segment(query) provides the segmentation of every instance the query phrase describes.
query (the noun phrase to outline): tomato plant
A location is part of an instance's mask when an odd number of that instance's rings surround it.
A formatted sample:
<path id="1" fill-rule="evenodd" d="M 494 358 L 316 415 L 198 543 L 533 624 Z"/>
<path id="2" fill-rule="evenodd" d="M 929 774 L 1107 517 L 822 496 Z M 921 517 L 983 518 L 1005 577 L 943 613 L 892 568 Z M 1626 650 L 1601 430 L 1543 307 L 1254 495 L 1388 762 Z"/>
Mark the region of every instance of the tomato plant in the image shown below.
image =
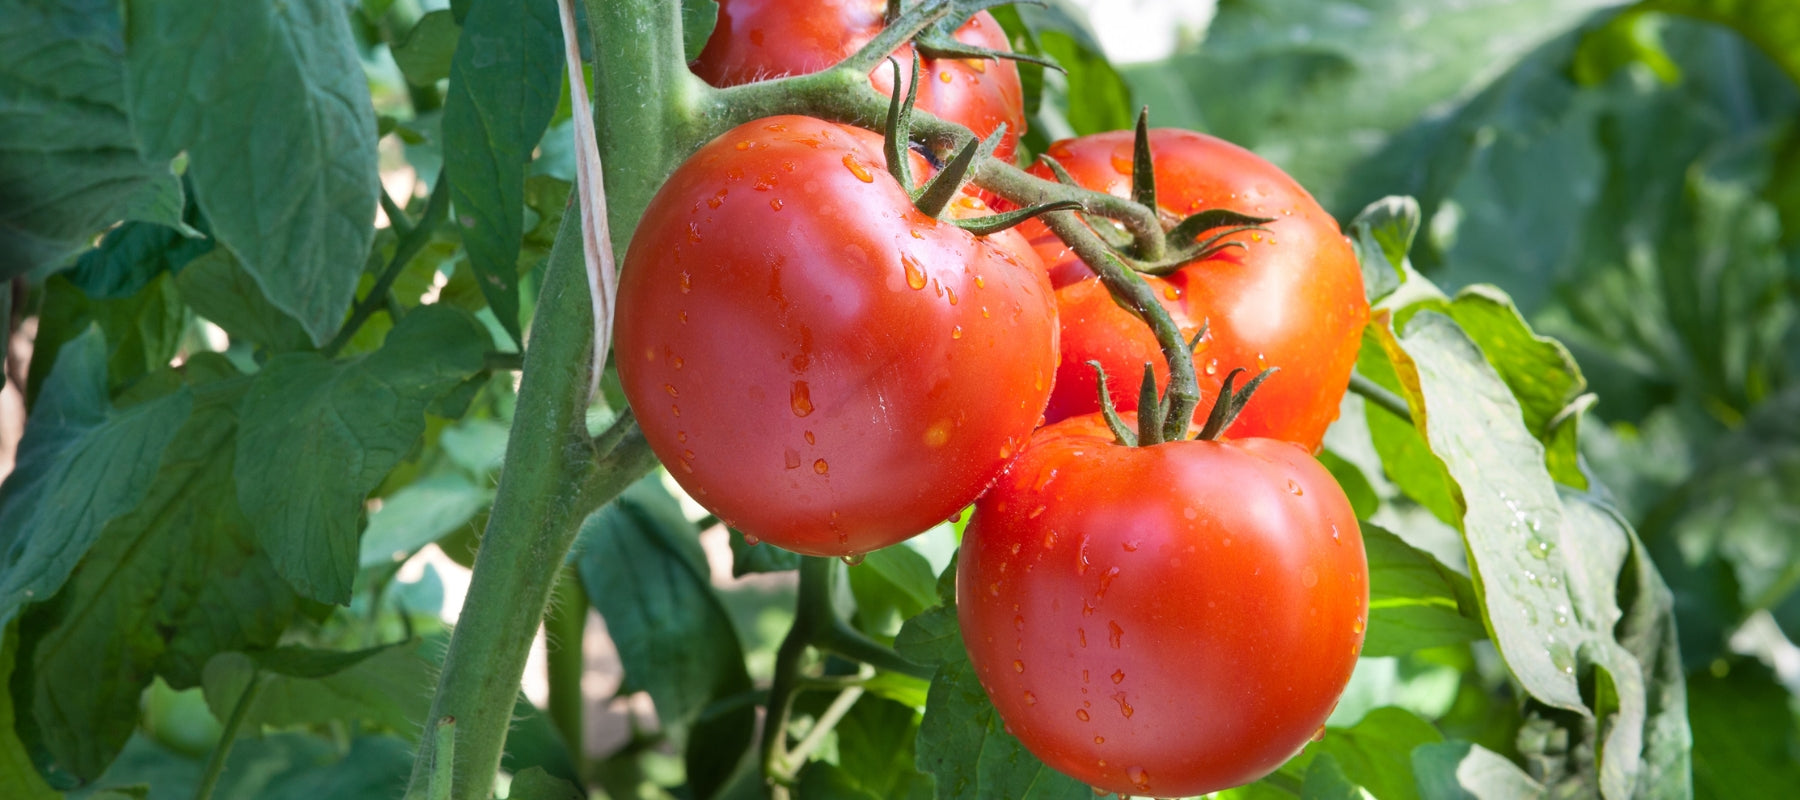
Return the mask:
<path id="1" fill-rule="evenodd" d="M 869 42 L 884 26 L 885 0 L 846 0 L 824 4 L 802 0 L 720 0 L 718 22 L 692 66 L 696 74 L 715 86 L 732 86 L 785 75 L 814 73 L 836 64 Z M 1006 58 L 962 57 L 928 57 L 919 60 L 918 107 L 968 128 L 983 139 L 1004 124 L 1007 130 L 993 155 L 1010 161 L 1026 128 L 1018 67 Z M 953 37 L 962 46 L 1001 53 L 1011 53 L 1005 33 L 990 13 L 981 10 L 956 29 Z M 884 95 L 893 93 L 895 82 L 891 73 L 883 66 L 870 73 L 871 84 Z M 891 54 L 902 65 L 902 76 L 910 72 L 918 48 L 908 43 Z M 902 80 L 901 91 L 907 90 L 909 81 Z"/>
<path id="2" fill-rule="evenodd" d="M 674 172 L 651 203 L 624 262 L 617 332 L 621 381 L 651 446 L 693 496 L 733 527 L 783 548 L 816 555 L 863 554 L 916 534 L 970 503 L 1022 444 L 1042 412 L 1055 368 L 1056 329 L 1052 296 L 1040 262 L 1015 231 L 978 236 L 922 213 L 885 168 L 880 134 L 790 115 L 749 122 L 705 145 Z M 980 203 L 969 197 L 951 205 L 967 214 Z"/>
<path id="3" fill-rule="evenodd" d="M 1173 129 L 1150 130 L 1157 201 L 1167 220 L 1221 207 L 1269 218 L 1264 230 L 1234 233 L 1224 241 L 1239 245 L 1171 273 L 1163 289 L 1193 323 L 1207 330 L 1193 355 L 1203 392 L 1212 393 L 1232 369 L 1279 368 L 1231 431 L 1232 436 L 1278 438 L 1317 448 L 1327 426 L 1334 420 L 1357 353 L 1368 312 L 1356 256 L 1335 222 L 1298 183 L 1273 164 L 1238 146 L 1204 134 Z M 1081 309 L 1063 318 L 1063 359 L 1050 421 L 1097 409 L 1082 354 L 1107 350 L 1140 352 L 1155 347 L 1147 327 L 1130 325 L 1130 312 L 1081 302 L 1096 295 L 1090 288 L 1058 295 Z M 1127 130 L 1054 142 L 1047 151 L 1080 185 L 1123 197 L 1131 191 L 1134 140 Z M 1047 263 L 1054 284 L 1063 288 L 1092 274 L 1066 243 L 1039 224 L 1022 227 Z M 1110 361 L 1106 365 L 1124 384 L 1111 386 L 1122 409 L 1136 408 L 1134 387 L 1142 365 Z M 1050 178 L 1052 170 L 1041 162 L 1031 172 Z M 1159 366 L 1159 381 L 1167 381 L 1166 369 Z"/>

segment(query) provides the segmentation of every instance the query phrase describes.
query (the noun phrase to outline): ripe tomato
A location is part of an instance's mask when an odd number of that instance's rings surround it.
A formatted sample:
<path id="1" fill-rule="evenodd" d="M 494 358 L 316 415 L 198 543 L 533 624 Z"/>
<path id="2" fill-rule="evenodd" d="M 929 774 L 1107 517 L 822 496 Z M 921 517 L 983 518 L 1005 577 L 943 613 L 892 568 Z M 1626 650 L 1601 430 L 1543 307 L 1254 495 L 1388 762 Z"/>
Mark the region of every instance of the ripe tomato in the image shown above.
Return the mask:
<path id="1" fill-rule="evenodd" d="M 695 73 L 714 86 L 726 87 L 784 75 L 814 73 L 838 63 L 872 39 L 883 27 L 884 0 L 720 0 L 717 24 L 692 67 Z M 1008 129 L 994 155 L 1010 161 L 1026 128 L 1021 85 L 1016 65 L 1005 59 L 927 59 L 919 65 L 923 79 L 915 105 L 942 118 L 964 125 L 983 139 L 1004 122 Z M 998 51 L 1011 51 L 1004 32 L 990 13 L 978 12 L 956 32 L 955 38 L 966 44 Z M 885 95 L 893 93 L 892 73 L 885 62 L 870 74 L 873 87 Z M 894 53 L 905 75 L 910 75 L 915 48 L 909 43 Z"/>
<path id="2" fill-rule="evenodd" d="M 1168 279 L 1189 319 L 1210 331 L 1194 358 L 1203 396 L 1212 397 L 1227 373 L 1241 366 L 1253 375 L 1270 366 L 1279 367 L 1226 434 L 1234 438 L 1265 437 L 1295 442 L 1315 450 L 1337 413 L 1369 314 L 1355 253 L 1335 222 L 1297 182 L 1269 162 L 1229 142 L 1192 131 L 1156 129 L 1149 133 L 1160 210 L 1171 223 L 1199 211 L 1221 207 L 1272 219 L 1266 233 L 1239 233 L 1230 239 L 1246 245 L 1180 269 Z M 1056 142 L 1047 149 L 1082 186 L 1122 196 L 1129 196 L 1134 133 L 1116 131 Z M 1147 327 L 1122 325 L 1130 314 L 1119 308 L 1114 315 L 1088 315 L 1091 325 L 1063 323 L 1064 360 L 1057 382 L 1073 384 L 1073 372 L 1090 368 L 1067 357 L 1070 351 L 1156 346 Z M 1020 227 L 1049 266 L 1053 284 L 1060 288 L 1087 278 L 1093 273 L 1055 236 L 1034 220 Z M 1083 398 L 1059 396 L 1047 420 L 1099 410 L 1091 391 Z M 1141 374 L 1135 369 L 1108 383 L 1115 399 L 1134 394 Z M 1110 343 L 1124 333 L 1139 338 L 1140 345 Z M 1047 178 L 1053 174 L 1041 162 L 1030 171 Z M 1167 370 L 1158 357 L 1159 377 Z M 1120 407 L 1135 407 L 1135 397 Z"/>
<path id="3" fill-rule="evenodd" d="M 1168 383 L 1166 362 L 1157 342 L 1144 321 L 1119 305 L 1096 277 L 1055 290 L 1061 334 L 1061 358 L 1045 418 L 1054 421 L 1097 411 L 1098 379 L 1088 362 L 1099 360 L 1108 377 L 1108 388 L 1115 407 L 1121 412 L 1136 410 L 1144 363 L 1154 366 L 1159 393 Z M 1179 301 L 1180 295 L 1173 285 L 1154 276 L 1144 278 L 1187 339 L 1199 331 Z"/>
<path id="4" fill-rule="evenodd" d="M 674 172 L 649 205 L 627 251 L 618 294 L 616 357 L 621 383 L 652 449 L 693 497 L 734 527 L 784 548 L 815 555 L 863 554 L 920 532 L 970 503 L 1015 453 L 1040 418 L 1054 373 L 1057 335 L 1052 294 L 1040 262 L 1015 231 L 980 237 L 919 212 L 884 167 L 881 137 L 868 131 L 789 115 L 748 122 L 706 145 Z M 951 206 L 967 214 L 980 203 L 970 196 Z"/>
<path id="5" fill-rule="evenodd" d="M 1146 447 L 1117 446 L 1096 414 L 1042 428 L 977 504 L 962 545 L 957 578 L 958 619 L 973 667 L 1002 719 L 1026 747 L 1049 766 L 1105 791 L 1162 797 L 1196 795 L 1250 782 L 1278 767 L 1320 729 L 1350 678 L 1363 638 L 1368 602 L 1367 568 L 1356 518 L 1344 494 L 1327 471 L 1301 448 L 1275 440 L 1177 441 Z"/>

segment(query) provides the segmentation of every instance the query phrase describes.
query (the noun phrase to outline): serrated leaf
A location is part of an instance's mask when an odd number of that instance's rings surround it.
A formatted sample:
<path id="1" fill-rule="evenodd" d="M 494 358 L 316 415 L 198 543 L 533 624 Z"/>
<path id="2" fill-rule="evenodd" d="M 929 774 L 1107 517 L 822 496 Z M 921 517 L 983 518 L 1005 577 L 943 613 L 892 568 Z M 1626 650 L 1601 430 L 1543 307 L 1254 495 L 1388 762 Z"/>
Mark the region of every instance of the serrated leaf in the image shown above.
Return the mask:
<path id="1" fill-rule="evenodd" d="M 375 353 L 343 361 L 330 361 L 309 352 L 273 357 L 255 377 L 242 406 L 242 429 L 237 441 L 236 496 L 276 569 L 303 595 L 321 602 L 347 602 L 358 563 L 358 531 L 365 496 L 407 455 L 425 429 L 424 411 L 432 401 L 482 369 L 482 354 L 489 345 L 487 334 L 465 313 L 430 305 L 408 314 Z"/>
<path id="2" fill-rule="evenodd" d="M 1406 196 L 1389 196 L 1368 205 L 1351 221 L 1348 231 L 1360 263 L 1367 301 L 1373 303 L 1384 298 L 1400 286 L 1407 273 L 1407 254 L 1420 225 L 1420 210 L 1416 200 Z"/>
<path id="3" fill-rule="evenodd" d="M 195 4 L 128 0 L 127 101 L 138 142 L 153 157 L 169 158 L 186 151 L 195 197 L 217 237 L 237 255 L 273 304 L 301 322 L 317 345 L 330 340 L 351 303 L 360 269 L 372 241 L 377 189 L 376 126 L 369 90 L 341 1 L 293 0 L 280 4 L 218 2 Z"/>
<path id="4" fill-rule="evenodd" d="M 920 719 L 918 711 L 906 705 L 879 697 L 865 696 L 860 698 L 835 728 L 838 740 L 838 763 L 852 778 L 853 784 L 874 797 L 931 800 L 933 795 L 931 778 L 915 767 L 914 743 Z"/>
<path id="5" fill-rule="evenodd" d="M 98 330 L 90 330 L 64 347 L 28 422 L 18 450 L 16 467 L 0 487 L 0 581 L 0 627 L 11 621 L 26 604 L 47 602 L 56 594 L 109 522 L 137 507 L 150 491 L 160 460 L 192 407 L 194 397 L 185 390 L 120 411 L 111 410 L 107 402 L 104 340 Z"/>
<path id="6" fill-rule="evenodd" d="M 856 601 L 856 619 L 862 629 L 870 633 L 887 636 L 898 632 L 903 622 L 936 603 L 936 576 L 926 558 L 908 547 L 896 546 L 870 552 L 861 563 L 848 570 L 849 584 Z"/>
<path id="7" fill-rule="evenodd" d="M 962 642 L 955 606 L 935 606 L 907 620 L 896 637 L 894 647 L 901 656 L 916 663 L 928 665 L 943 664 L 966 656 L 962 649 Z"/>
<path id="8" fill-rule="evenodd" d="M 429 87 L 449 77 L 453 57 L 461 32 L 452 12 L 446 8 L 425 13 L 392 47 L 392 54 L 407 82 L 416 86 Z"/>
<path id="9" fill-rule="evenodd" d="M 1421 796 L 1427 800 L 1533 800 L 1545 796 L 1545 789 L 1517 766 L 1503 757 L 1478 745 L 1465 742 L 1446 742 L 1420 746 L 1412 751 L 1411 760 Z"/>
<path id="10" fill-rule="evenodd" d="M 1370 657 L 1402 655 L 1426 648 L 1451 645 L 1484 638 L 1486 632 L 1479 617 L 1466 616 L 1461 609 L 1466 601 L 1471 614 L 1478 614 L 1469 579 L 1440 564 L 1434 557 L 1407 544 L 1394 534 L 1372 524 L 1362 524 L 1362 536 L 1368 559 L 1370 592 L 1368 627 L 1362 655 Z"/>
<path id="11" fill-rule="evenodd" d="M 664 729 L 678 743 L 683 743 L 708 704 L 752 688 L 737 635 L 717 593 L 711 587 L 709 569 L 693 526 L 654 473 L 629 487 L 620 497 L 586 520 L 579 535 L 575 562 L 593 606 L 600 612 L 619 651 L 625 674 L 623 691 L 647 691 L 654 702 Z M 742 706 L 722 720 L 709 720 L 708 737 L 721 748 L 701 755 L 688 750 L 688 779 L 696 794 L 704 797 L 724 782 L 749 744 L 755 720 L 754 707 Z"/>
<path id="12" fill-rule="evenodd" d="M 1006 797 L 1024 800 L 1085 800 L 1092 797 L 1090 788 L 1046 766 L 1028 752 L 1016 738 L 1005 731 L 966 657 L 940 664 L 932 680 L 927 707 L 916 741 L 918 767 L 935 777 L 938 797 L 947 799 Z"/>
<path id="13" fill-rule="evenodd" d="M 123 217 L 171 225 L 181 225 L 181 188 L 166 159 L 159 161 L 140 154 L 125 110 L 122 23 L 115 4 L 109 0 L 71 0 L 59 3 L 0 0 L 0 96 L 0 280 L 59 263 L 90 247 L 91 236 Z"/>
<path id="14" fill-rule="evenodd" d="M 192 386 L 192 411 L 183 422 L 168 425 L 173 436 L 140 503 L 108 524 L 54 601 L 31 609 L 22 622 L 21 677 L 14 680 L 15 698 L 29 698 L 30 718 L 21 721 L 21 734 L 41 750 L 40 766 L 89 781 L 97 777 L 132 734 L 141 690 L 158 674 L 176 689 L 197 685 L 205 662 L 218 652 L 273 645 L 300 604 L 259 551 L 235 502 L 232 480 L 238 405 L 249 380 L 235 378 Z"/>
<path id="15" fill-rule="evenodd" d="M 272 353 L 288 352 L 311 348 L 311 337 L 295 319 L 269 302 L 256 280 L 227 248 L 216 247 L 210 251 L 190 261 L 175 278 L 176 285 L 182 297 L 196 314 L 216 324 L 234 339 L 250 342 Z"/>
<path id="16" fill-rule="evenodd" d="M 456 221 L 482 292 L 498 320 L 515 342 L 521 341 L 517 257 L 523 240 L 524 169 L 555 111 L 562 80 L 562 36 L 554 0 L 476 0 L 472 3 L 453 59 L 443 118 L 444 154 Z"/>
<path id="17" fill-rule="evenodd" d="M 682 28 L 685 58 L 690 62 L 697 59 L 718 22 L 719 4 L 714 0 L 682 0 Z"/>

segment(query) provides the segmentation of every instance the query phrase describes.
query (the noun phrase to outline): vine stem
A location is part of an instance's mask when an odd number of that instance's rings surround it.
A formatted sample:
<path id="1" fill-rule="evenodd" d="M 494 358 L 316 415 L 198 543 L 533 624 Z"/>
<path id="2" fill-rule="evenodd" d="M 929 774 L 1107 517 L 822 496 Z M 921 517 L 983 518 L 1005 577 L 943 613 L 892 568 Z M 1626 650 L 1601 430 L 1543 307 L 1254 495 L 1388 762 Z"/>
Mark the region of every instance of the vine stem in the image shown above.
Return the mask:
<path id="1" fill-rule="evenodd" d="M 1349 391 L 1362 397 L 1367 401 L 1411 424 L 1413 417 L 1408 402 L 1399 395 L 1361 374 L 1352 371 L 1348 387 Z"/>
<path id="2" fill-rule="evenodd" d="M 225 766 L 238 734 L 260 690 L 262 682 L 260 671 L 253 671 L 249 681 L 236 703 L 209 758 L 201 781 L 195 792 L 195 800 L 210 800 L 222 775 Z"/>
<path id="3" fill-rule="evenodd" d="M 350 316 L 334 337 L 320 350 L 327 358 L 335 356 L 376 311 L 386 308 L 392 287 L 405 266 L 429 243 L 433 230 L 447 215 L 449 201 L 448 184 L 441 169 L 425 211 L 419 223 L 410 227 L 398 207 L 389 212 L 390 225 L 402 233 L 393 256 L 365 296 L 356 303 Z M 393 203 L 384 190 L 381 197 L 389 204 Z"/>

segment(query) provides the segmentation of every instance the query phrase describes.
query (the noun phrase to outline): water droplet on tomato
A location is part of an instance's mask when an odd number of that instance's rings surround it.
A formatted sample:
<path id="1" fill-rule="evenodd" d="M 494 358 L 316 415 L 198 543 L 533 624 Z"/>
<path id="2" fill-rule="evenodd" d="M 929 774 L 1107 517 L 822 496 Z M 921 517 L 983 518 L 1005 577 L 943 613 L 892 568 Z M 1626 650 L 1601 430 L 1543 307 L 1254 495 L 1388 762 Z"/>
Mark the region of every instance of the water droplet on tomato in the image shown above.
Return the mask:
<path id="1" fill-rule="evenodd" d="M 1035 519 L 1043 514 L 1047 509 L 1047 507 L 1043 505 L 1039 505 L 1030 512 L 1028 514 L 1028 519 Z"/>
<path id="2" fill-rule="evenodd" d="M 1134 552 L 1138 550 L 1140 545 L 1140 540 L 1130 540 L 1122 543 L 1122 548 L 1127 552 Z"/>
<path id="3" fill-rule="evenodd" d="M 678 431 L 677 436 L 678 442 L 683 443 L 687 442 L 688 438 L 688 434 L 684 431 Z"/>
<path id="4" fill-rule="evenodd" d="M 679 273 L 679 286 L 681 293 L 686 294 L 692 290 L 691 275 L 688 271 L 684 270 Z"/>
<path id="5" fill-rule="evenodd" d="M 1014 623 L 1016 630 L 1022 631 L 1025 625 L 1025 621 L 1022 615 L 1015 615 Z"/>
<path id="6" fill-rule="evenodd" d="M 1016 673 L 1023 673 L 1025 666 L 1022 660 L 1016 660 L 1013 662 L 1013 666 Z"/>
<path id="7" fill-rule="evenodd" d="M 1310 741 L 1317 743 L 1317 742 L 1321 742 L 1326 738 L 1327 732 L 1326 726 L 1322 725 L 1310 736 Z"/>
<path id="8" fill-rule="evenodd" d="M 1215 375 L 1218 370 L 1218 363 L 1217 359 L 1210 359 L 1205 366 L 1204 369 L 1205 374 L 1209 375 Z"/>
<path id="9" fill-rule="evenodd" d="M 780 211 L 783 207 L 783 202 L 778 198 L 770 198 L 769 205 L 773 211 Z"/>
<path id="10" fill-rule="evenodd" d="M 671 404 L 671 412 L 673 416 L 678 418 L 682 415 L 678 406 L 679 405 Z"/>
<path id="11" fill-rule="evenodd" d="M 688 313 L 685 309 L 678 311 L 678 321 L 683 325 L 687 324 L 689 320 Z"/>
<path id="12" fill-rule="evenodd" d="M 1103 598 L 1112 582 L 1120 572 L 1119 568 L 1115 566 L 1108 569 L 1105 573 L 1101 575 L 1095 597 L 1097 600 Z"/>
<path id="13" fill-rule="evenodd" d="M 1134 713 L 1134 709 L 1127 701 L 1127 696 L 1125 692 L 1118 692 L 1111 696 L 1119 706 L 1121 715 L 1129 719 Z"/>
<path id="14" fill-rule="evenodd" d="M 1085 575 L 1090 563 L 1088 552 L 1090 537 L 1084 533 L 1081 537 L 1078 550 L 1077 571 L 1077 575 Z"/>
<path id="15" fill-rule="evenodd" d="M 672 397 L 679 397 L 679 393 L 676 387 L 671 384 L 666 383 L 664 386 L 665 391 Z"/>
<path id="16" fill-rule="evenodd" d="M 1364 618 L 1360 615 L 1359 615 L 1354 618 L 1352 627 L 1353 633 L 1359 635 L 1364 633 L 1366 625 Z"/>
<path id="17" fill-rule="evenodd" d="M 990 583 L 989 589 L 990 595 L 997 597 L 1000 595 L 1000 586 L 998 582 Z"/>
<path id="18" fill-rule="evenodd" d="M 1164 297 L 1169 300 L 1175 300 L 1179 298 L 1179 292 L 1174 286 L 1165 286 L 1163 290 Z"/>
<path id="19" fill-rule="evenodd" d="M 1121 649 L 1122 628 L 1114 621 L 1109 620 L 1108 624 L 1109 630 L 1109 644 L 1114 649 Z"/>
<path id="20" fill-rule="evenodd" d="M 1122 670 L 1117 670 L 1111 675 L 1112 682 L 1116 685 L 1120 684 L 1124 680 L 1125 676 Z"/>
<path id="21" fill-rule="evenodd" d="M 811 445 L 816 443 L 815 437 L 812 431 L 808 430 L 803 433 L 803 437 L 808 444 Z"/>
<path id="22" fill-rule="evenodd" d="M 1340 532 L 1335 522 L 1331 527 L 1331 533 L 1333 542 L 1341 546 L 1342 541 Z"/>
<path id="23" fill-rule="evenodd" d="M 958 298 L 952 287 L 945 287 L 945 291 L 949 305 L 958 305 Z"/>
<path id="24" fill-rule="evenodd" d="M 959 340 L 962 336 L 962 329 L 960 325 L 952 327 L 951 338 L 954 340 Z"/>
<path id="25" fill-rule="evenodd" d="M 676 370 L 682 369 L 685 363 L 684 359 L 677 357 L 671 358 L 671 366 Z"/>
<path id="26" fill-rule="evenodd" d="M 941 83 L 950 83 L 952 79 L 951 73 L 947 71 L 940 71 L 939 76 L 938 76 Z"/>
<path id="27" fill-rule="evenodd" d="M 860 182 L 869 183 L 873 182 L 873 176 L 869 169 L 859 161 L 854 153 L 846 153 L 842 159 L 844 165 Z"/>
<path id="28" fill-rule="evenodd" d="M 1132 766 L 1127 769 L 1127 777 L 1139 791 L 1149 790 L 1150 782 L 1150 775 L 1144 767 L 1140 766 Z"/>
<path id="29" fill-rule="evenodd" d="M 798 417 L 808 416 L 814 409 L 810 396 L 810 390 L 806 381 L 794 381 L 791 391 L 791 407 L 794 414 Z"/>
<path id="30" fill-rule="evenodd" d="M 801 464 L 801 458 L 799 453 L 791 448 L 787 448 L 784 453 L 785 465 L 788 470 L 797 469 Z"/>
<path id="31" fill-rule="evenodd" d="M 813 464 L 814 472 L 820 475 L 827 475 L 829 468 L 828 462 L 824 459 L 816 459 Z"/>
<path id="32" fill-rule="evenodd" d="M 1035 694 L 1029 691 L 1024 691 L 1022 696 L 1024 701 L 1028 705 L 1034 705 L 1038 702 Z"/>
<path id="33" fill-rule="evenodd" d="M 751 143 L 748 141 L 738 141 L 735 146 L 737 150 L 742 151 L 748 150 Z"/>
<path id="34" fill-rule="evenodd" d="M 1294 480 L 1290 479 L 1287 483 L 1288 492 L 1296 496 L 1302 496 L 1304 493 L 1302 487 Z"/>
<path id="35" fill-rule="evenodd" d="M 1078 643 L 1081 648 L 1087 648 L 1087 643 L 1085 635 L 1085 629 L 1078 627 L 1077 631 L 1078 635 Z"/>
<path id="36" fill-rule="evenodd" d="M 761 543 L 761 539 L 755 535 L 744 531 L 743 536 L 744 543 L 749 546 L 755 546 Z"/>
<path id="37" fill-rule="evenodd" d="M 689 474 L 693 474 L 694 470 L 690 462 L 683 460 L 678 460 L 678 462 L 685 473 Z"/>
<path id="38" fill-rule="evenodd" d="M 907 285 L 914 290 L 921 290 L 926 286 L 927 278 L 918 262 L 910 254 L 902 253 L 900 257 L 904 268 Z"/>
<path id="39" fill-rule="evenodd" d="M 1087 710 L 1083 709 L 1077 709 L 1075 713 L 1078 719 L 1084 722 L 1090 721 L 1090 716 Z"/>

